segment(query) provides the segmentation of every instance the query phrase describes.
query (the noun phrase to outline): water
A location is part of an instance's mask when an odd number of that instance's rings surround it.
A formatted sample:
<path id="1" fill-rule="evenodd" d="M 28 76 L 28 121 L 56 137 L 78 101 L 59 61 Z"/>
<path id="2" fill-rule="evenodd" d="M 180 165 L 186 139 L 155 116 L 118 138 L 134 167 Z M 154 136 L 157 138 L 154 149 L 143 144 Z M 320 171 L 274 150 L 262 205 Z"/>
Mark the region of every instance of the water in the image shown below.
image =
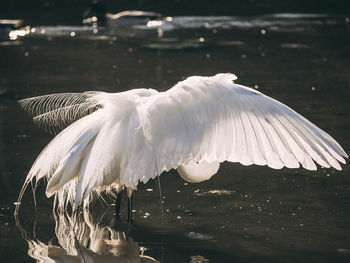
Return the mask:
<path id="1" fill-rule="evenodd" d="M 238 76 L 238 83 L 253 87 L 287 104 L 333 136 L 349 154 L 350 145 L 349 90 L 350 49 L 349 18 L 325 14 L 316 15 L 300 14 L 276 14 L 267 16 L 243 17 L 176 17 L 162 24 L 140 25 L 132 30 L 123 28 L 70 26 L 35 26 L 22 29 L 23 36 L 10 40 L 7 34 L 2 35 L 0 45 L 0 159 L 1 179 L 0 208 L 1 258 L 7 262 L 35 262 L 34 258 L 70 258 L 74 262 L 78 261 L 77 253 L 100 260 L 122 262 L 127 258 L 133 262 L 263 262 L 350 262 L 350 191 L 349 164 L 343 165 L 343 172 L 322 168 L 315 172 L 283 169 L 278 171 L 263 167 L 224 163 L 217 174 L 210 181 L 197 184 L 187 184 L 173 171 L 161 175 L 162 207 L 157 183 L 153 181 L 139 187 L 134 197 L 135 223 L 129 227 L 125 222 L 126 204 L 124 199 L 121 222 L 113 219 L 113 201 L 105 196 L 105 203 L 97 203 L 84 215 L 52 214 L 52 199 L 47 200 L 44 193 L 45 184 L 41 183 L 36 193 L 38 208 L 36 212 L 31 191 L 27 190 L 22 203 L 17 226 L 13 216 L 14 205 L 25 176 L 36 157 L 53 136 L 35 127 L 15 102 L 19 99 L 49 93 L 97 90 L 116 92 L 136 88 L 151 88 L 166 90 L 179 81 L 191 75 L 213 75 L 220 72 L 232 72 Z M 81 243 L 75 243 L 74 232 Z"/>

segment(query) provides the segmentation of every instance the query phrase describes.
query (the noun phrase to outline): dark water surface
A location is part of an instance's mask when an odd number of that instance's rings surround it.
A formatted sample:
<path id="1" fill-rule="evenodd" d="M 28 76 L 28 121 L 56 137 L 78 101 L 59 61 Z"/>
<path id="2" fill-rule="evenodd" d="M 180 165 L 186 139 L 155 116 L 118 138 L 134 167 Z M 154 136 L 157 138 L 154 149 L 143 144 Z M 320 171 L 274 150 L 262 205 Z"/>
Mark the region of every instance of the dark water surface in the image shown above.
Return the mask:
<path id="1" fill-rule="evenodd" d="M 140 26 L 133 29 L 56 26 L 29 27 L 13 33 L 12 40 L 2 31 L 0 46 L 0 164 L 1 183 L 0 200 L 0 252 L 2 262 L 33 262 L 40 259 L 47 263 L 49 257 L 57 262 L 79 262 L 77 254 L 86 260 L 92 258 L 98 262 L 207 262 L 350 262 L 350 165 L 343 165 L 343 171 L 321 168 L 315 172 L 298 169 L 273 170 L 269 168 L 228 163 L 224 163 L 217 174 L 210 181 L 197 184 L 187 184 L 173 171 L 160 175 L 162 202 L 161 208 L 159 191 L 155 180 L 140 186 L 134 197 L 135 221 L 129 228 L 124 217 L 118 222 L 113 221 L 113 199 L 105 198 L 107 204 L 95 203 L 89 212 L 79 215 L 52 213 L 52 199 L 46 199 L 44 192 L 45 185 L 41 183 L 36 194 L 38 207 L 36 212 L 31 191 L 27 190 L 21 206 L 19 222 L 26 234 L 17 227 L 13 216 L 14 204 L 24 179 L 34 160 L 52 136 L 35 127 L 32 122 L 19 108 L 16 101 L 22 98 L 51 93 L 96 90 L 115 92 L 136 88 L 150 88 L 166 90 L 182 79 L 192 75 L 213 75 L 220 72 L 232 72 L 238 76 L 237 82 L 252 87 L 287 104 L 330 134 L 342 145 L 346 152 L 350 152 L 350 37 L 349 18 L 333 15 L 278 14 L 255 17 L 175 17 L 163 24 L 150 27 Z M 123 207 L 126 214 L 126 202 Z"/>

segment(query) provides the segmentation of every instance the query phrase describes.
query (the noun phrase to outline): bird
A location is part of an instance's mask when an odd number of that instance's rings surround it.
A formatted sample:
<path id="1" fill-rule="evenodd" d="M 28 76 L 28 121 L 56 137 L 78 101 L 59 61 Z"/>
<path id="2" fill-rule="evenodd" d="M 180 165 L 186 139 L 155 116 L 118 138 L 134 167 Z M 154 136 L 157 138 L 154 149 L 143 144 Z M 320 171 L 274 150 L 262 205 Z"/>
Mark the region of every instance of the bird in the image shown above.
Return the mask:
<path id="1" fill-rule="evenodd" d="M 267 166 L 275 169 L 303 167 L 308 170 L 317 170 L 316 163 L 323 167 L 341 170 L 341 165 L 348 156 L 342 148 L 330 135 L 284 104 L 254 89 L 235 83 L 237 77 L 230 73 L 220 73 L 213 76 L 192 76 L 179 82 L 167 91 L 159 92 L 153 89 L 134 89 L 117 93 L 108 93 L 99 91 L 79 93 L 60 93 L 19 100 L 21 107 L 30 114 L 38 125 L 48 129 L 63 129 L 46 147 L 39 155 L 28 173 L 18 199 L 19 205 L 27 185 L 34 179 L 47 178 L 46 197 L 55 196 L 54 202 L 56 207 L 66 209 L 69 204 L 75 209 L 88 206 L 91 201 L 103 192 L 117 192 L 116 214 L 119 215 L 121 195 L 124 188 L 129 198 L 128 221 L 132 221 L 132 195 L 140 182 L 146 183 L 165 172 L 175 168 L 184 180 L 194 183 L 198 183 L 209 179 L 218 172 L 221 163 L 225 161 L 247 165 Z"/>
<path id="2" fill-rule="evenodd" d="M 88 9 L 84 12 L 83 17 L 83 24 L 92 24 L 97 23 L 101 25 L 105 25 L 113 27 L 118 27 L 125 26 L 129 27 L 133 25 L 138 25 L 147 24 L 147 22 L 152 20 L 159 19 L 163 16 L 160 13 L 148 11 L 132 10 L 127 10 L 112 14 L 113 13 L 108 13 L 106 7 L 101 1 L 97 0 L 93 0 L 90 5 Z"/>

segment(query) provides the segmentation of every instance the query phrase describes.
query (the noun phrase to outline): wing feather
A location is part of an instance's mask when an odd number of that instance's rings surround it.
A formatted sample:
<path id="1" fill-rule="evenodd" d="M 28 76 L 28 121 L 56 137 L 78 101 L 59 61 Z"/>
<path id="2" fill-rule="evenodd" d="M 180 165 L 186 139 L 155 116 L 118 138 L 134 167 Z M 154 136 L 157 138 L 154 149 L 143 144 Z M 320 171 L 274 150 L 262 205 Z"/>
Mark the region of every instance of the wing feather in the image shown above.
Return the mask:
<path id="1" fill-rule="evenodd" d="M 249 151 L 249 155 L 252 156 L 252 162 L 255 164 L 261 165 L 265 165 L 267 163 L 261 153 L 261 150 L 259 146 L 259 141 L 258 141 L 260 136 L 256 133 L 255 129 L 255 125 L 252 122 L 250 115 L 252 115 L 252 109 L 249 108 L 249 103 L 245 103 L 245 97 L 242 101 L 242 109 L 241 113 L 242 119 L 243 124 L 244 122 L 245 132 L 247 136 L 246 139 Z"/>

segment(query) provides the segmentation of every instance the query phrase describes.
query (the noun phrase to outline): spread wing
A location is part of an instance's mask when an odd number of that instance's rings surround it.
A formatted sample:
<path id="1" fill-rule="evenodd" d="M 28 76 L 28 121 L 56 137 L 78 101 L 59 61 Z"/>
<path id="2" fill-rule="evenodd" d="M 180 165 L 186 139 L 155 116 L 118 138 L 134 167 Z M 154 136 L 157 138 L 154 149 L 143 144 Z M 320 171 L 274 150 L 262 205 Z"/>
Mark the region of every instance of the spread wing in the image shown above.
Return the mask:
<path id="1" fill-rule="evenodd" d="M 255 90 L 233 83 L 236 78 L 233 74 L 219 74 L 213 77 L 191 77 L 179 83 L 169 90 L 152 97 L 145 103 L 139 106 L 138 109 L 146 141 L 153 153 L 153 160 L 148 169 L 149 177 L 153 177 L 154 173 L 160 174 L 163 170 L 168 170 L 190 162 L 209 162 L 222 161 L 238 162 L 244 165 L 267 165 L 272 168 L 279 169 L 285 166 L 289 168 L 297 168 L 301 166 L 312 171 L 317 169 L 315 162 L 324 167 L 333 167 L 339 170 L 341 169 L 339 162 L 345 163 L 344 157 L 348 157 L 342 148 L 331 136 L 285 105 Z"/>

